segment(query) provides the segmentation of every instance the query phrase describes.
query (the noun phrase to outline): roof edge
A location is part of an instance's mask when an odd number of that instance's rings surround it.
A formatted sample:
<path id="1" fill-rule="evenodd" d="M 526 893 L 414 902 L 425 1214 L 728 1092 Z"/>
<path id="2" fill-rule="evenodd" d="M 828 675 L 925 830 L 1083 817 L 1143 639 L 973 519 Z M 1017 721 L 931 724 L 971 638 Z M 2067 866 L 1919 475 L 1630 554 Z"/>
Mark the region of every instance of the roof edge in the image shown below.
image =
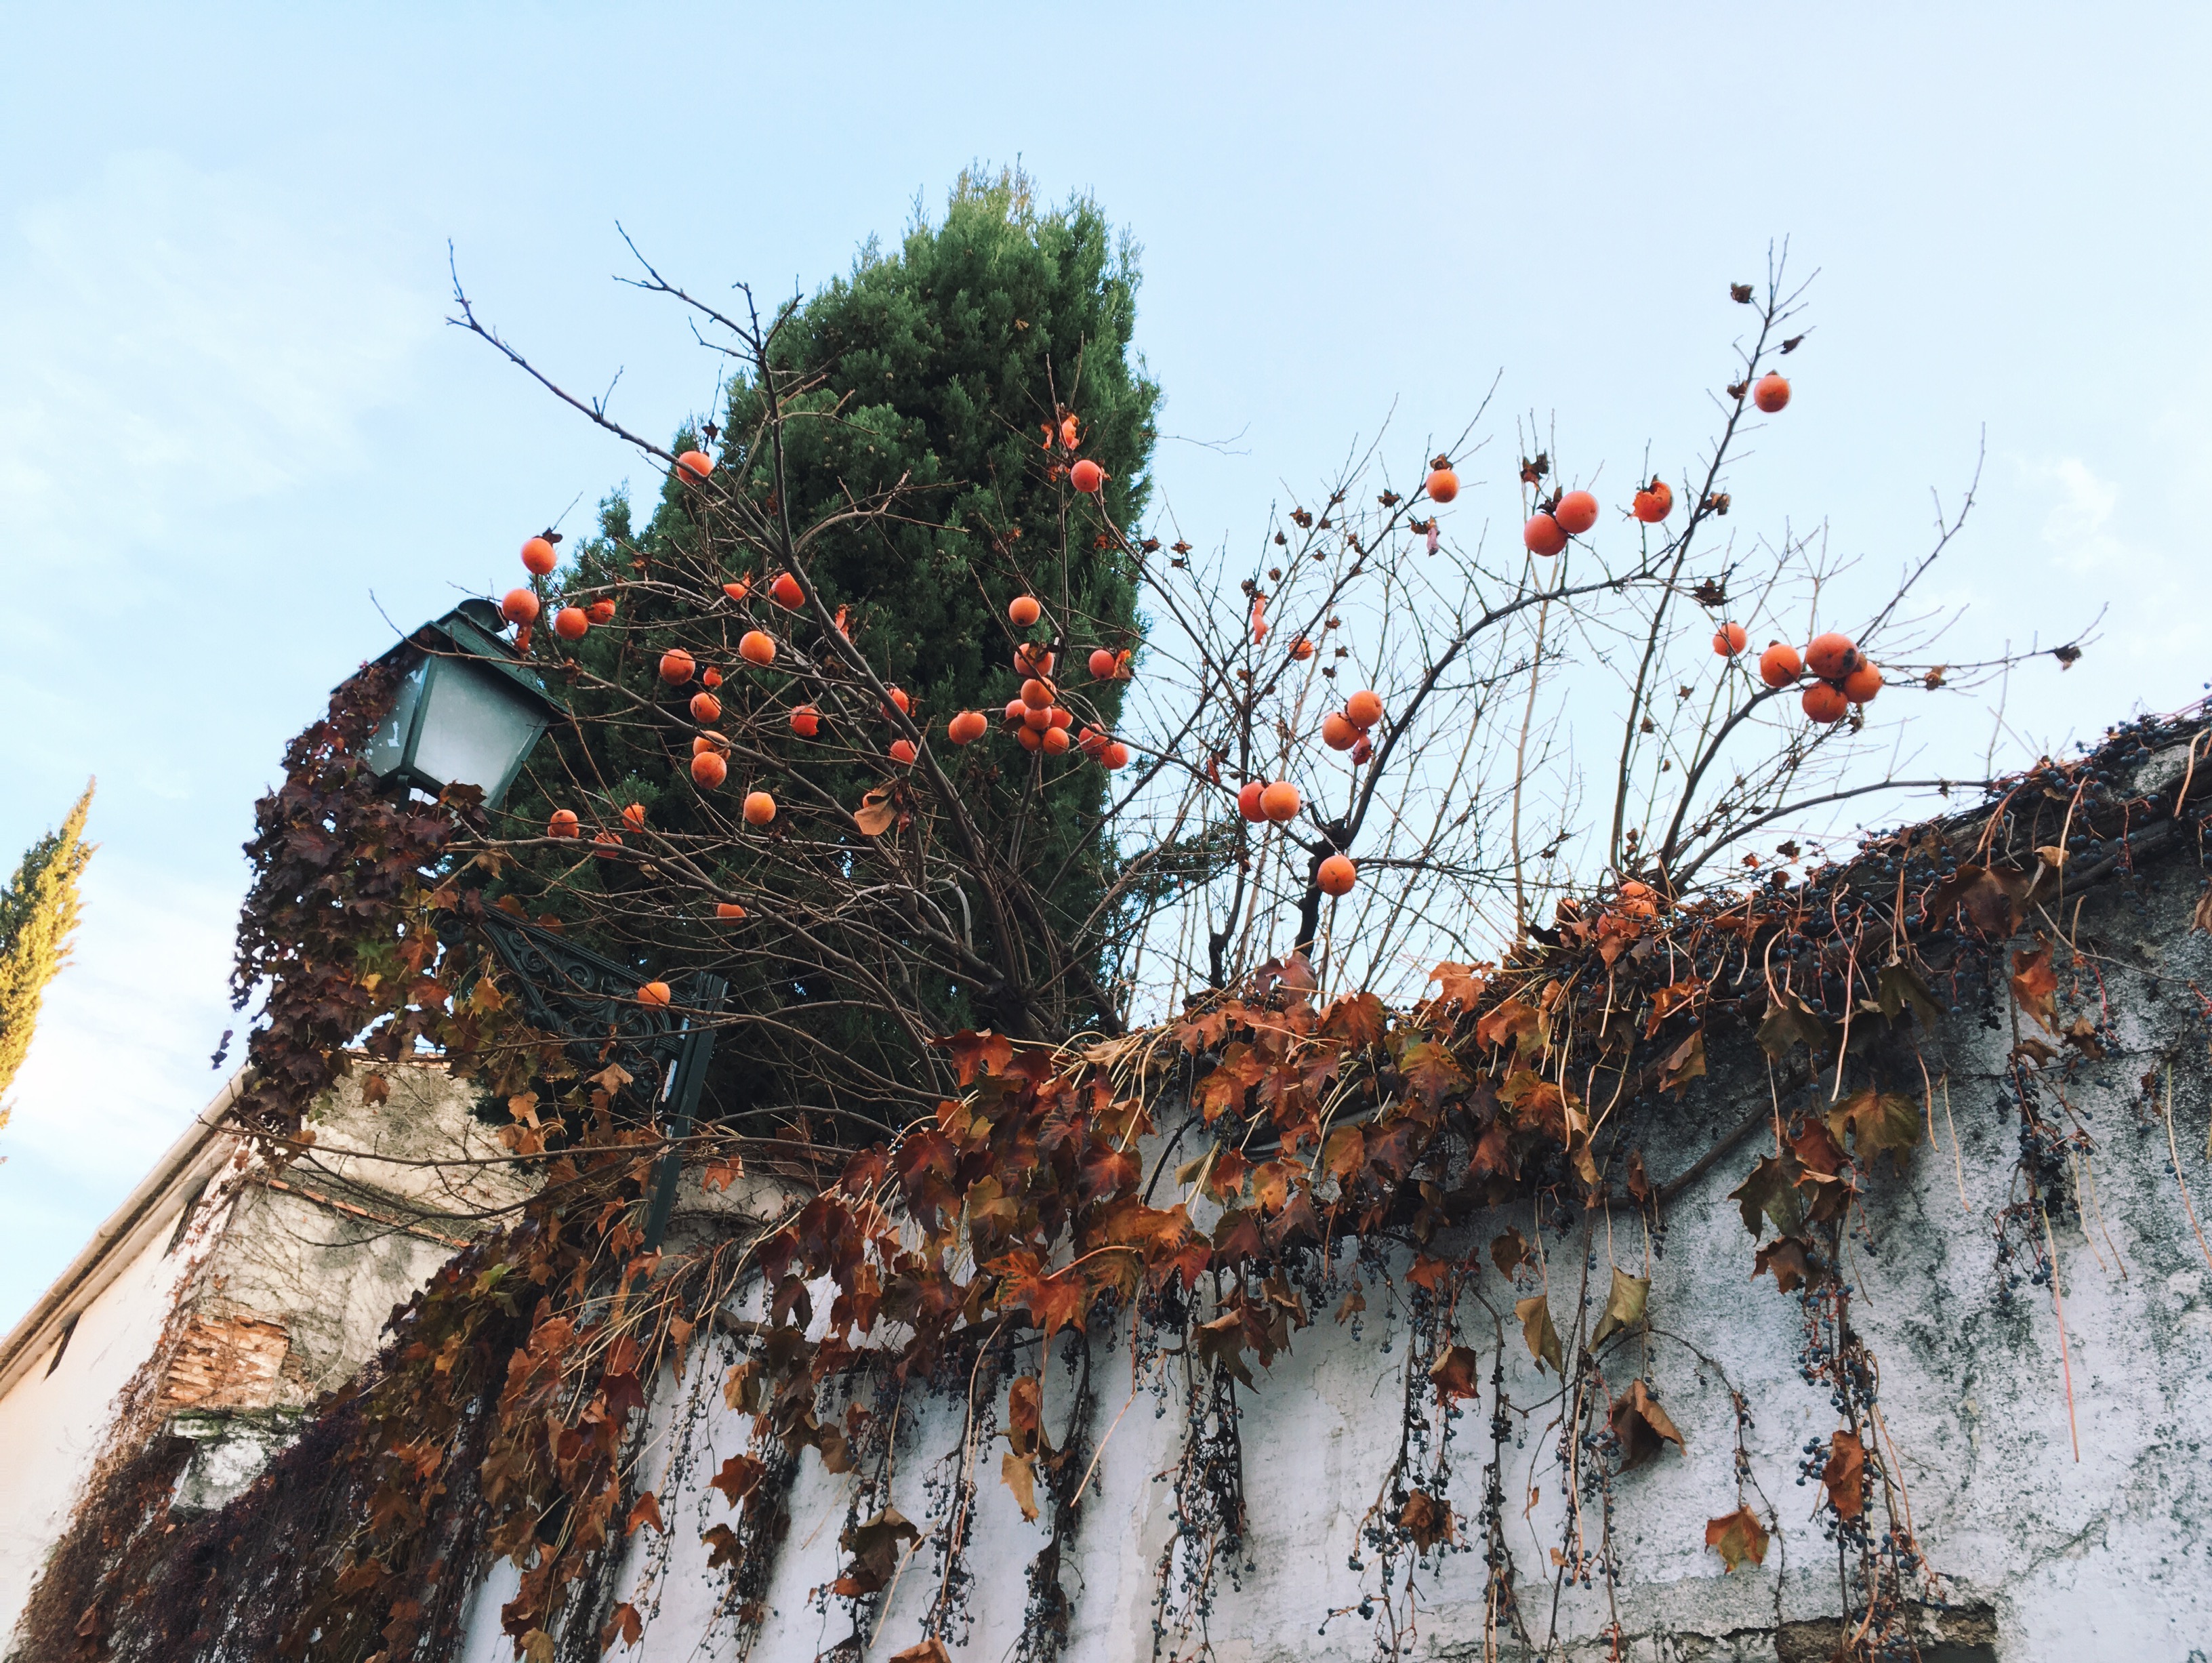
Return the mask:
<path id="1" fill-rule="evenodd" d="M 71 1315 L 80 1314 L 118 1278 L 167 1215 L 167 1202 L 204 1182 L 232 1153 L 228 1113 L 242 1090 L 247 1071 L 243 1065 L 234 1073 L 155 1165 L 94 1234 L 93 1237 L 0 1344 L 0 1396 L 12 1390 Z"/>

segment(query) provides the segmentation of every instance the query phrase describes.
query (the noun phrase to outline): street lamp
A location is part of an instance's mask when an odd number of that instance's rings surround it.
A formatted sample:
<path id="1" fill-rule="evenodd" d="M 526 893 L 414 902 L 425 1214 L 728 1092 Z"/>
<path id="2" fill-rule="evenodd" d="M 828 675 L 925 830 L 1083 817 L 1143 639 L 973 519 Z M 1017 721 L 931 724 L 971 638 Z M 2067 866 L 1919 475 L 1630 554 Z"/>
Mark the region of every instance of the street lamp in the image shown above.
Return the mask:
<path id="1" fill-rule="evenodd" d="M 441 618 L 423 625 L 379 661 L 404 666 L 391 711 L 372 737 L 363 760 L 376 778 L 417 786 L 434 796 L 450 784 L 478 786 L 487 808 L 499 803 L 533 745 L 559 712 L 534 674 L 497 638 L 504 624 L 497 606 L 483 599 L 469 599 Z"/>
<path id="2" fill-rule="evenodd" d="M 370 739 L 364 761 L 376 780 L 438 793 L 451 784 L 479 786 L 487 808 L 498 804 L 544 730 L 561 713 L 534 674 L 498 639 L 505 621 L 492 602 L 472 598 L 421 628 L 379 661 L 402 668 L 393 707 Z M 635 969 L 495 908 L 482 913 L 487 937 L 519 984 L 532 1025 L 562 1037 L 574 1058 L 596 1068 L 618 1059 L 635 1080 L 653 1079 L 670 1145 L 659 1165 L 646 1230 L 646 1248 L 658 1246 L 668 1222 L 681 1166 L 680 1148 L 690 1128 L 715 1037 L 710 1020 L 723 1006 L 726 985 L 721 977 L 696 973 L 671 1007 L 648 1006 L 636 997 L 641 978 Z"/>

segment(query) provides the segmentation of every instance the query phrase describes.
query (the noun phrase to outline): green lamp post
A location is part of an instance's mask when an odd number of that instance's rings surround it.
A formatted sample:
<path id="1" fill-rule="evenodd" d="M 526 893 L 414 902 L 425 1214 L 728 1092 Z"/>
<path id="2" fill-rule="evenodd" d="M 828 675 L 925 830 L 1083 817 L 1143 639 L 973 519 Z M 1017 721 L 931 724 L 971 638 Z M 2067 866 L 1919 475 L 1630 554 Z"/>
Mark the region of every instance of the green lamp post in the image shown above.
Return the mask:
<path id="1" fill-rule="evenodd" d="M 381 659 L 400 669 L 401 680 L 392 709 L 370 739 L 364 759 L 379 781 L 437 794 L 452 784 L 477 786 L 489 809 L 501 800 L 539 738 L 562 712 L 530 668 L 500 638 L 506 622 L 495 604 L 471 598 L 416 630 Z M 671 1147 L 660 1163 L 647 1220 L 646 1247 L 658 1246 L 669 1218 L 680 1169 L 680 1144 L 689 1134 L 715 1037 L 712 1023 L 726 997 L 724 979 L 702 972 L 690 978 L 671 1008 L 647 1006 L 635 998 L 641 972 L 491 907 L 481 918 L 494 948 L 519 983 L 532 1025 L 561 1036 L 586 1060 L 611 1047 L 631 1061 L 633 1075 L 656 1078 Z"/>

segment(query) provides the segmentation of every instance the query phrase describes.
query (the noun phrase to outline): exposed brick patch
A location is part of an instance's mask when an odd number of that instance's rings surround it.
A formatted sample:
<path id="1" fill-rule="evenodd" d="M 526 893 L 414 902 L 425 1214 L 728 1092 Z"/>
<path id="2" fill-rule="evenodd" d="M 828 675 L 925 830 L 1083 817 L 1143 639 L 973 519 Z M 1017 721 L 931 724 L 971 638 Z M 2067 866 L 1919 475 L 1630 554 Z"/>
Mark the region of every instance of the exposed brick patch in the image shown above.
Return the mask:
<path id="1" fill-rule="evenodd" d="M 159 1404 L 163 1410 L 190 1408 L 246 1410 L 270 1407 L 286 1395 L 283 1370 L 290 1349 L 289 1332 L 282 1321 L 248 1314 L 212 1314 L 203 1313 L 192 1317 L 164 1377 Z"/>

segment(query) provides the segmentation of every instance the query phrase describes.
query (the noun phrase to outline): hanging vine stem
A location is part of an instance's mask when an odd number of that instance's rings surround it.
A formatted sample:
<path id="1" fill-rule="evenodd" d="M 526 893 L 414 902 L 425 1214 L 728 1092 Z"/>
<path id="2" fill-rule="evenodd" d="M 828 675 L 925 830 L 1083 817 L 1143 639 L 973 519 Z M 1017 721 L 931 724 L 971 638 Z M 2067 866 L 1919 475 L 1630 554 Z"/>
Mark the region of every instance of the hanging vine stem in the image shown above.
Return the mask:
<path id="1" fill-rule="evenodd" d="M 1417 1566 L 1426 1555 L 1467 1550 L 1450 1506 L 1449 1445 L 1459 1400 L 1471 1387 L 1472 1353 L 1462 1358 L 1453 1336 L 1461 1273 L 1421 1255 L 1415 1259 L 1420 1280 L 1409 1284 L 1406 1356 L 1401 1369 L 1401 1404 L 1396 1449 L 1357 1529 L 1352 1569 L 1364 1573 L 1370 1555 L 1380 1573 L 1379 1596 L 1364 1594 L 1358 1605 L 1329 1611 L 1323 1617 L 1322 1630 L 1335 1618 L 1353 1611 L 1376 1624 L 1376 1656 L 1399 1659 L 1419 1640 Z M 1437 1414 L 1432 1427 L 1429 1405 L 1433 1396 Z M 1402 1570 L 1403 1596 L 1395 1590 Z"/>
<path id="2" fill-rule="evenodd" d="M 1777 1628 L 1784 1623 L 1784 1593 L 1787 1578 L 1787 1542 L 1777 1508 L 1759 1482 L 1752 1466 L 1747 1435 L 1756 1423 L 1748 1398 L 1732 1381 L 1723 1365 L 1710 1353 L 1685 1337 L 1647 1322 L 1642 1328 L 1646 1336 L 1669 1340 L 1693 1355 L 1700 1367 L 1711 1371 L 1729 1394 L 1734 1417 L 1734 1474 L 1738 1508 L 1747 1510 L 1747 1491 L 1757 1496 L 1763 1516 L 1764 1536 L 1754 1539 L 1752 1563 L 1763 1564 L 1765 1548 L 1770 1542 L 1777 1551 L 1777 1564 L 1773 1584 Z M 1718 1527 L 1727 1523 L 1725 1518 L 1711 1520 L 1708 1528 L 1708 1546 L 1714 1545 Z"/>
<path id="3" fill-rule="evenodd" d="M 1092 1387 L 1093 1344 L 1087 1330 L 1080 1332 L 1079 1371 L 1060 1448 L 1043 1462 L 1050 1517 L 1047 1543 L 1031 1560 L 1027 1573 L 1028 1596 L 1022 1630 L 1014 1654 L 1016 1663 L 1058 1663 L 1069 1636 L 1073 1601 L 1060 1577 L 1063 1562 L 1079 1526 L 1082 1486 L 1091 1467 L 1084 1459 L 1097 1398 Z"/>
<path id="4" fill-rule="evenodd" d="M 1185 1355 L 1187 1428 L 1183 1454 L 1176 1467 L 1170 1515 L 1174 1529 L 1157 1565 L 1152 1656 L 1158 1660 L 1172 1624 L 1179 1640 L 1197 1635 L 1196 1647 L 1188 1653 L 1170 1646 L 1165 1654 L 1171 1663 L 1214 1656 L 1208 1630 L 1217 1567 L 1225 1565 L 1233 1585 L 1238 1577 L 1245 1523 L 1240 1420 L 1234 1380 L 1224 1365 L 1200 1365 Z"/>

